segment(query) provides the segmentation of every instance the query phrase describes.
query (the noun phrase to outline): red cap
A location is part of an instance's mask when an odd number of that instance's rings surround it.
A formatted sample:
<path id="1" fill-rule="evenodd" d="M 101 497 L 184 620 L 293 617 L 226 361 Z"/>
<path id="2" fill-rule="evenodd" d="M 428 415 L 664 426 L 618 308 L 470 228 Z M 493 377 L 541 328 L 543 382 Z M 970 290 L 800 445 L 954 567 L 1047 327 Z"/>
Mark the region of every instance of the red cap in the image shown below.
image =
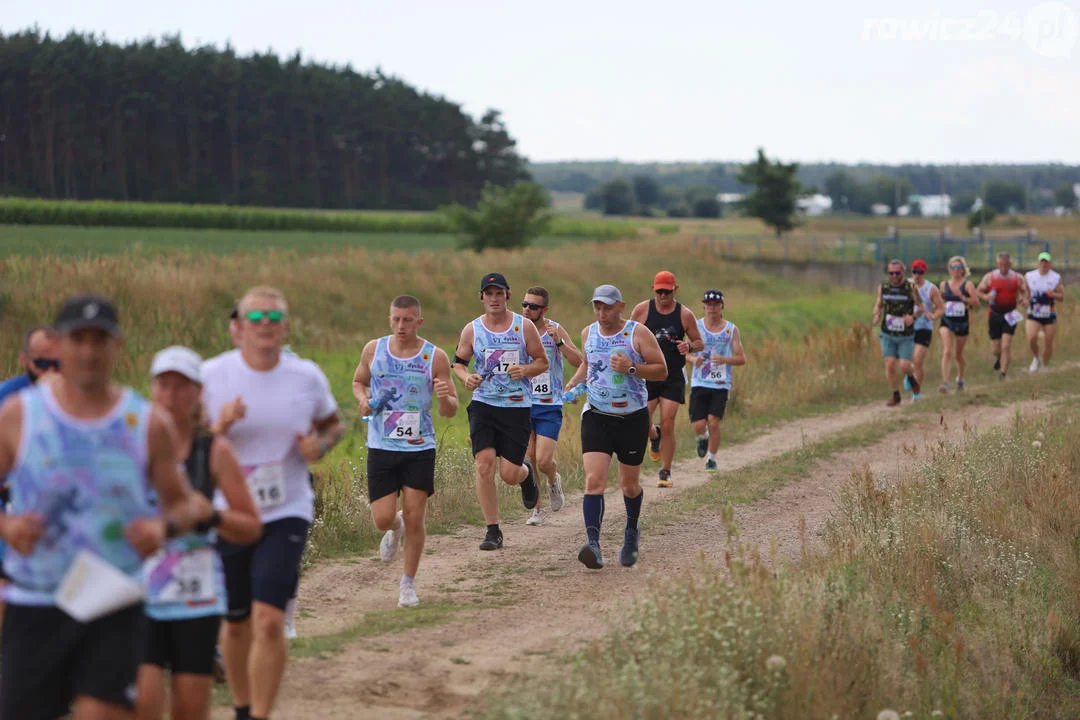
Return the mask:
<path id="1" fill-rule="evenodd" d="M 661 271 L 655 275 L 653 286 L 653 290 L 663 289 L 668 290 L 674 290 L 676 286 L 676 279 L 674 274 L 668 271 Z"/>
<path id="2" fill-rule="evenodd" d="M 921 259 L 916 259 L 912 264 L 912 269 L 914 270 L 916 269 L 925 271 L 928 269 L 925 261 Z"/>

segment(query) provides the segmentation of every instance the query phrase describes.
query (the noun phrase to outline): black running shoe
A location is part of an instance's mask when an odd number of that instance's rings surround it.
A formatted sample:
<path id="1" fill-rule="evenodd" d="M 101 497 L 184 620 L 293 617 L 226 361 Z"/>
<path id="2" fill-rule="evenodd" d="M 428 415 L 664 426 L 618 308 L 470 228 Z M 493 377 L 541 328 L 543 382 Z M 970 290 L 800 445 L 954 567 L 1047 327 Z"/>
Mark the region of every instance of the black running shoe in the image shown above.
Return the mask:
<path id="1" fill-rule="evenodd" d="M 503 535 L 501 530 L 489 530 L 486 534 L 484 540 L 479 544 L 479 549 L 483 551 L 490 551 L 502 549 L 503 545 Z"/>
<path id="2" fill-rule="evenodd" d="M 660 452 L 661 436 L 661 429 L 659 425 L 654 426 L 658 436 L 654 439 L 650 439 L 649 454 L 651 461 L 658 462 L 661 458 Z"/>
<path id="3" fill-rule="evenodd" d="M 703 458 L 707 455 L 708 440 L 708 436 L 698 438 L 697 443 L 697 455 L 699 458 Z"/>
<path id="4" fill-rule="evenodd" d="M 536 482 L 534 470 L 530 461 L 526 458 L 523 463 L 528 470 L 528 474 L 525 480 L 520 484 L 522 496 L 522 501 L 525 508 L 530 510 L 536 507 L 539 499 L 539 488 Z"/>
<path id="5" fill-rule="evenodd" d="M 1001 365 L 1001 361 L 999 356 L 995 360 L 993 368 L 996 371 L 1000 370 Z"/>
<path id="6" fill-rule="evenodd" d="M 604 565 L 599 545 L 589 542 L 581 547 L 578 554 L 578 558 L 588 569 L 602 569 Z"/>
<path id="7" fill-rule="evenodd" d="M 637 562 L 639 554 L 638 549 L 639 529 L 627 527 L 624 530 L 624 544 L 620 550 L 619 559 L 622 566 L 631 567 Z"/>

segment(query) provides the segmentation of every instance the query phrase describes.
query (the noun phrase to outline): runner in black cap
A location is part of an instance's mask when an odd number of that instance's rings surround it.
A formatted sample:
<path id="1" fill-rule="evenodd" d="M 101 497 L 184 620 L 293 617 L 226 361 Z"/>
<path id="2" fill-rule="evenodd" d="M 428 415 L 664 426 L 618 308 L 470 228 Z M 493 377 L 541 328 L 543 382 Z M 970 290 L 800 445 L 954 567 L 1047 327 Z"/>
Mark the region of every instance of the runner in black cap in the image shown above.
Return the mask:
<path id="1" fill-rule="evenodd" d="M 721 439 L 720 427 L 724 416 L 731 385 L 731 367 L 745 365 L 746 361 L 738 328 L 724 317 L 725 300 L 722 291 L 715 289 L 705 291 L 703 298 L 705 313 L 703 318 L 697 320 L 697 326 L 704 344 L 703 350 L 690 356 L 692 371 L 689 416 L 698 437 L 697 446 L 697 456 L 706 458 L 705 471 L 713 472 L 717 471 L 716 455 Z"/>
<path id="2" fill-rule="evenodd" d="M 502 547 L 503 537 L 499 524 L 495 476 L 496 458 L 500 458 L 499 475 L 506 484 L 521 486 L 523 504 L 527 510 L 535 507 L 540 496 L 532 465 L 526 458 L 531 429 L 532 392 L 530 379 L 547 371 L 549 363 L 536 326 L 508 308 L 510 287 L 502 273 L 488 273 L 481 278 L 479 296 L 486 312 L 463 328 L 452 367 L 455 376 L 473 395 L 467 409 L 477 477 L 477 494 L 488 530 L 480 546 L 480 550 L 496 550 Z M 475 372 L 469 373 L 468 362 L 476 356 Z"/>

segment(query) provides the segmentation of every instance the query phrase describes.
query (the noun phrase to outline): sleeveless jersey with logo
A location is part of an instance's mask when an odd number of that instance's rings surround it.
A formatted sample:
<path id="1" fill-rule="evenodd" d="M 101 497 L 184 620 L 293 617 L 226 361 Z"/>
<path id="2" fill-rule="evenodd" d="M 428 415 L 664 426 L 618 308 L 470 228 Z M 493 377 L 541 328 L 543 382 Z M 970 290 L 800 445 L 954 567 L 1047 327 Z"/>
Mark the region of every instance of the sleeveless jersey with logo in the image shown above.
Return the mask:
<path id="1" fill-rule="evenodd" d="M 1007 276 L 1001 274 L 999 268 L 991 272 L 990 291 L 996 291 L 996 295 L 990 309 L 1000 314 L 1008 313 L 1016 308 L 1019 288 L 1019 273 L 1011 269 Z"/>
<path id="2" fill-rule="evenodd" d="M 506 373 L 510 365 L 530 363 L 531 359 L 527 353 L 524 337 L 524 323 L 529 322 L 515 312 L 510 326 L 505 332 L 497 333 L 488 330 L 480 317 L 473 321 L 474 338 L 475 372 L 484 379 L 473 393 L 473 400 L 497 407 L 530 407 L 532 403 L 530 378 L 514 380 Z"/>
<path id="3" fill-rule="evenodd" d="M 146 561 L 143 572 L 147 593 L 145 612 L 150 618 L 160 621 L 176 621 L 226 614 L 226 595 L 223 567 L 219 554 L 215 547 L 217 536 L 214 530 L 204 533 L 191 533 L 168 540 L 160 552 Z M 210 454 L 214 436 L 207 431 L 195 436 L 190 454 L 182 467 L 195 490 L 209 499 L 213 498 L 215 486 L 210 470 Z M 152 490 L 151 498 L 156 501 L 156 494 Z"/>
<path id="4" fill-rule="evenodd" d="M 970 295 L 966 289 L 966 281 L 961 287 L 961 294 L 957 295 L 953 290 L 949 282 L 945 282 L 942 292 L 943 299 L 945 303 L 945 313 L 943 317 L 944 322 L 949 323 L 957 323 L 961 324 L 969 322 L 969 305 L 963 300 Z"/>
<path id="5" fill-rule="evenodd" d="M 881 323 L 881 331 L 891 336 L 905 336 L 914 334 L 914 327 L 904 325 L 903 317 L 914 313 L 913 285 L 910 280 L 905 280 L 901 286 L 895 287 L 888 281 L 883 282 L 882 287 L 883 316 Z"/>
<path id="6" fill-rule="evenodd" d="M 637 376 L 612 371 L 610 364 L 611 356 L 617 352 L 626 355 L 634 363 L 642 363 L 645 359 L 633 348 L 633 335 L 638 322 L 627 320 L 622 329 L 611 336 L 602 335 L 597 322 L 591 324 L 585 346 L 586 360 L 588 364 L 587 385 L 588 406 L 600 412 L 612 414 L 628 414 L 647 407 L 647 389 L 644 380 Z"/>
<path id="7" fill-rule="evenodd" d="M 916 316 L 914 323 L 914 330 L 933 330 L 933 321 L 930 317 L 933 307 L 931 299 L 931 292 L 934 286 L 931 282 L 924 282 L 921 288 L 913 283 L 913 285 L 918 291 L 923 304 L 924 312 Z"/>
<path id="8" fill-rule="evenodd" d="M 696 354 L 705 358 L 705 362 L 701 366 L 693 368 L 691 379 L 691 386 L 713 389 L 731 389 L 731 368 L 729 364 L 712 365 L 709 358 L 714 354 L 723 357 L 731 357 L 733 337 L 736 327 L 731 321 L 725 321 L 725 326 L 718 332 L 714 333 L 707 330 L 704 318 L 697 320 L 698 329 L 704 342 L 704 350 Z"/>
<path id="9" fill-rule="evenodd" d="M 541 341 L 544 347 L 549 363 L 548 370 L 532 379 L 532 404 L 537 405 L 550 405 L 559 406 L 563 405 L 563 357 L 556 345 L 556 340 L 545 332 L 541 336 Z M 558 330 L 560 324 L 547 320 L 548 325 Z"/>
<path id="10" fill-rule="evenodd" d="M 1046 275 L 1041 275 L 1038 270 L 1031 270 L 1025 276 L 1031 296 L 1031 300 L 1028 310 L 1028 316 L 1037 319 L 1045 319 L 1056 318 L 1055 301 L 1049 297 L 1048 293 L 1056 288 L 1061 280 L 1061 275 L 1051 269 Z"/>
<path id="11" fill-rule="evenodd" d="M 45 530 L 28 556 L 9 550 L 4 560 L 5 570 L 13 582 L 6 595 L 14 604 L 53 605 L 55 592 L 80 549 L 87 549 L 139 582 L 144 560 L 124 536 L 124 527 L 134 519 L 157 516 L 150 497 L 147 442 L 151 404 L 130 388 L 124 388 L 117 406 L 102 418 L 90 420 L 71 418 L 59 407 L 48 385 L 39 385 L 21 394 L 23 414 L 21 443 L 15 468 L 9 475 L 10 495 L 9 512 L 15 515 L 36 511 L 45 517 Z"/>
<path id="12" fill-rule="evenodd" d="M 433 389 L 432 370 L 435 346 L 427 340 L 416 355 L 403 359 L 392 355 L 389 348 L 390 335 L 378 340 L 371 364 L 371 404 L 379 408 L 368 425 L 367 446 L 375 449 L 397 451 L 422 451 L 435 448 L 435 437 L 431 412 Z"/>
<path id="13" fill-rule="evenodd" d="M 661 314 L 656 307 L 655 299 L 649 301 L 648 313 L 644 324 L 656 337 L 668 368 L 668 380 L 676 374 L 684 373 L 685 366 L 685 357 L 679 352 L 677 343 L 685 338 L 685 331 L 682 321 L 682 304 L 676 301 L 674 310 L 668 314 Z"/>

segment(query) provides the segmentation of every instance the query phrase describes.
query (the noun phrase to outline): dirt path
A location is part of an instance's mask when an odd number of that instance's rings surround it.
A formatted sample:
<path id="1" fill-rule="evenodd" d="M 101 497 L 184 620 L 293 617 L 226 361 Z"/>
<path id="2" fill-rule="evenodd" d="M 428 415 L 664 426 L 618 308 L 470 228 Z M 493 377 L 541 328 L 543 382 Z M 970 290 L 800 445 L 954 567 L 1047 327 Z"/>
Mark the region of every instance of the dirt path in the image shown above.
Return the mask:
<path id="1" fill-rule="evenodd" d="M 291 662 L 275 717 L 302 720 L 309 718 L 454 718 L 476 705 L 483 692 L 509 676 L 527 672 L 549 654 L 561 654 L 605 631 L 616 610 L 652 577 L 669 577 L 692 565 L 698 549 L 719 565 L 728 545 L 725 525 L 717 512 L 702 512 L 642 535 L 640 564 L 627 570 L 616 563 L 624 512 L 618 494 L 609 490 L 603 544 L 607 566 L 599 572 L 585 570 L 575 559 L 583 534 L 579 495 L 541 528 L 503 524 L 507 542 L 502 552 L 484 554 L 476 549 L 480 531 L 466 527 L 456 534 L 429 538 L 418 581 L 418 592 L 425 604 L 469 605 L 438 625 L 359 639 L 327 659 L 306 658 Z M 939 414 L 913 413 L 915 424 L 871 445 L 842 452 L 807 479 L 781 487 L 764 500 L 736 508 L 742 540 L 768 551 L 773 541 L 780 555 L 797 560 L 805 538 L 814 543 L 843 482 L 853 471 L 868 467 L 886 482 L 944 436 L 959 438 L 965 427 L 987 427 L 1011 423 L 1018 409 L 1025 414 L 1044 408 L 1046 400 L 998 407 L 970 406 Z M 388 565 L 364 558 L 319 565 L 306 575 L 301 588 L 301 616 L 296 625 L 301 636 L 326 635 L 356 626 L 367 611 L 395 609 L 400 560 Z M 876 403 L 832 415 L 788 423 L 755 440 L 720 450 L 720 472 L 742 469 L 814 441 L 888 417 L 897 412 Z M 677 487 L 663 491 L 647 486 L 644 513 L 709 480 L 700 460 L 678 462 L 672 472 Z M 230 719 L 231 712 L 217 708 L 213 718 Z M 646 462 L 645 473 L 651 480 L 656 466 Z"/>

